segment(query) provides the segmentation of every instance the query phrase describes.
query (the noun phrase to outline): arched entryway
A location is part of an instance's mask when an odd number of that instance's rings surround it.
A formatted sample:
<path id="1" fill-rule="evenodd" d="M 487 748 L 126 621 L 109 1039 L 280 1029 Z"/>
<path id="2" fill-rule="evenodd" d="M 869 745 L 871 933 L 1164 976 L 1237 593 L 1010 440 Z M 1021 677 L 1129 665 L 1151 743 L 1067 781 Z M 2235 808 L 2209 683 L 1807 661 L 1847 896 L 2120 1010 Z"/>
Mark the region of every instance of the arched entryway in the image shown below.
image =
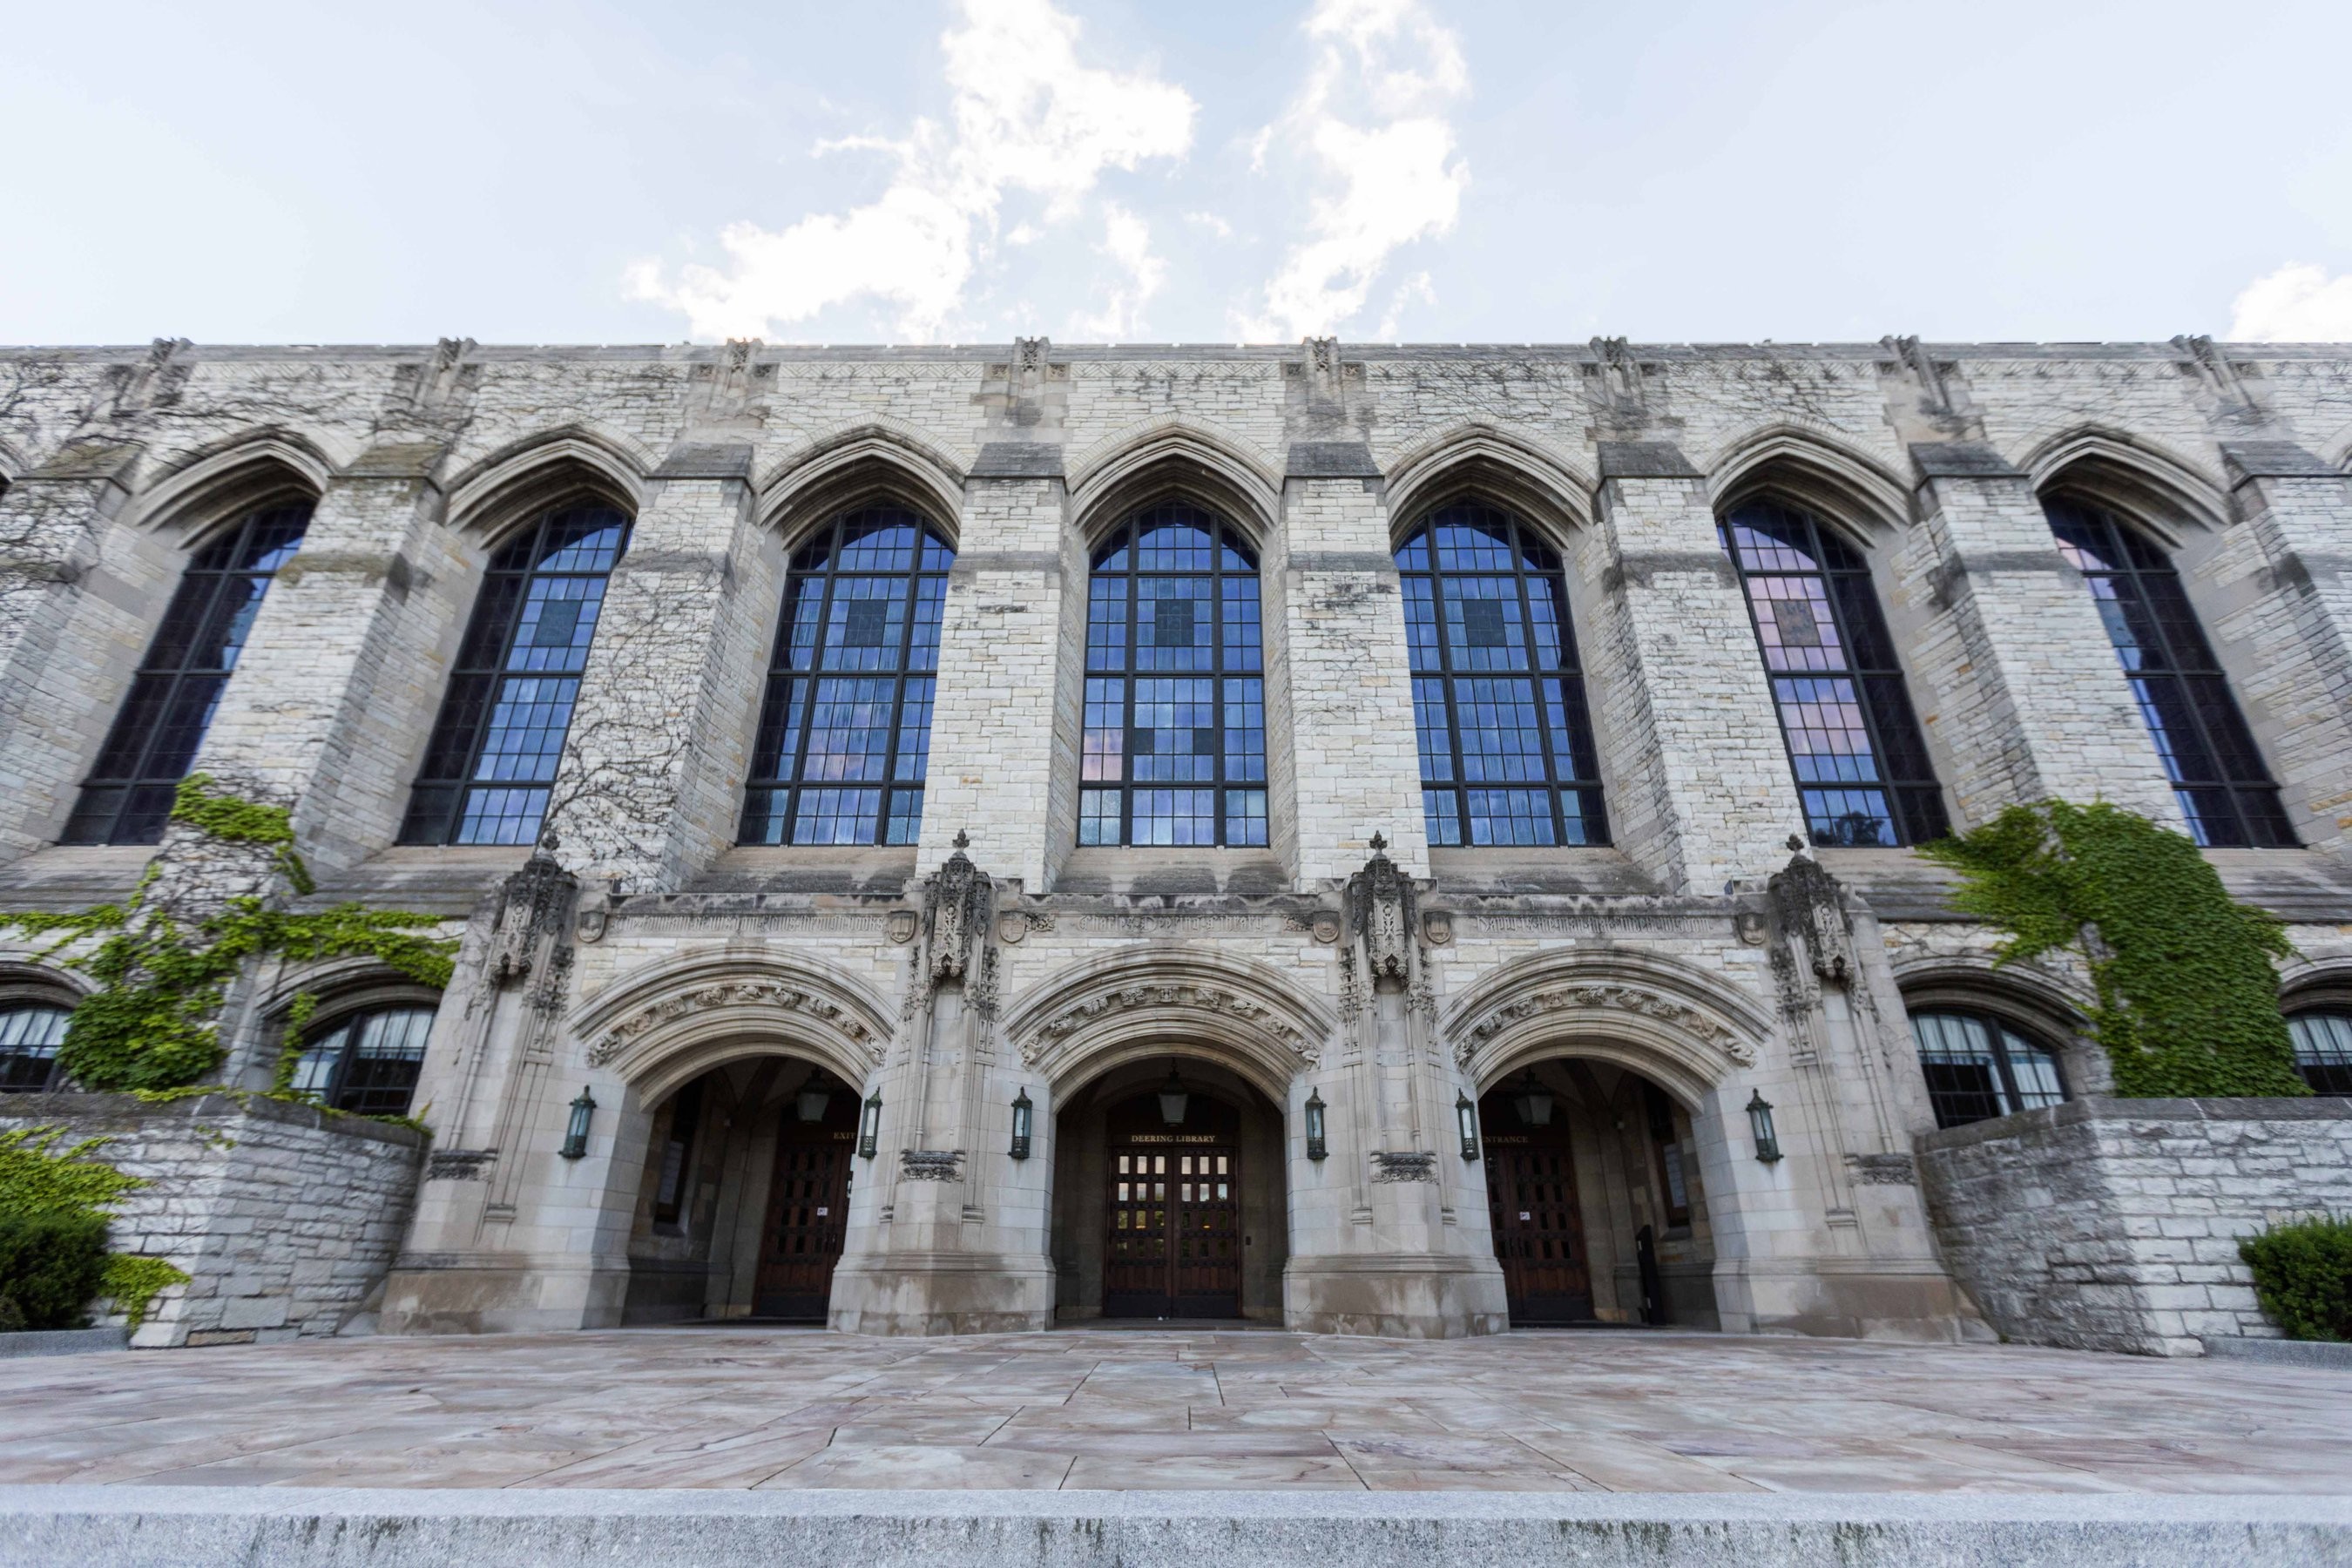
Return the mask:
<path id="1" fill-rule="evenodd" d="M 1667 1090 L 1638 1071 L 1606 1060 L 1556 1057 L 1522 1067 L 1488 1089 L 1479 1100 L 1490 1220 L 1514 1327 L 1597 1321 L 1717 1328 L 1711 1236 L 1690 1113 Z"/>
<path id="2" fill-rule="evenodd" d="M 794 1056 L 775 1053 L 728 1061 L 680 1083 L 653 1107 L 629 1248 L 631 1271 L 624 1322 L 641 1323 L 728 1318 L 822 1321 L 826 1314 L 834 1273 L 846 1239 L 859 1093 L 824 1067 Z"/>
<path id="3" fill-rule="evenodd" d="M 1171 1056 L 1128 1061 L 1063 1099 L 1056 1121 L 1052 1250 L 1057 1275 L 1057 1321 L 1252 1319 L 1280 1321 L 1287 1226 L 1282 1112 L 1244 1077 L 1213 1061 Z"/>

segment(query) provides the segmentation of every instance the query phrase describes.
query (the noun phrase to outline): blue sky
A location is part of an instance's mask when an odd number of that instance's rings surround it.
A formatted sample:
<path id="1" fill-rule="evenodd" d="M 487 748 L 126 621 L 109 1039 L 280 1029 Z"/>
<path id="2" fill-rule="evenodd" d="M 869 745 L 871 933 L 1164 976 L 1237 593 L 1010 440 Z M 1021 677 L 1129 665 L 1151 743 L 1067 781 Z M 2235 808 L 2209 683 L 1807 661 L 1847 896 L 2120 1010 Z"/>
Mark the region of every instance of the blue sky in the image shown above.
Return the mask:
<path id="1" fill-rule="evenodd" d="M 1355 341 L 1810 340 L 2165 338 L 2178 332 L 2352 339 L 2352 6 L 2336 4 L 1595 5 L 1487 0 L 905 0 L 870 5 L 415 3 L 399 6 L 117 4 L 18 7 L 0 64 L 0 342 L 408 342 L 946 341 L 1285 342 L 1327 331 Z"/>

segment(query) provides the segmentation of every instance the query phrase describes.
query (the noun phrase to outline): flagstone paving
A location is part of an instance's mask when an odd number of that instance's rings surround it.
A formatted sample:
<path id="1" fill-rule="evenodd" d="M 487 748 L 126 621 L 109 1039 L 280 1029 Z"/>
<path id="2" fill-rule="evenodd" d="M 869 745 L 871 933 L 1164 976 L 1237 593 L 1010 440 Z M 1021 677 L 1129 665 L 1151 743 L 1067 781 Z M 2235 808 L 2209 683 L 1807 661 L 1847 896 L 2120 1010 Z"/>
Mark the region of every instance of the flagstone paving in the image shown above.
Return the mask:
<path id="1" fill-rule="evenodd" d="M 691 1328 L 534 1336 L 361 1340 L 0 1362 L 0 1482 L 398 1487 L 1255 1489 L 1614 1490 L 2352 1492 L 2352 1373 L 1986 1346 L 1946 1347 L 1664 1333 L 1531 1332 L 1441 1343 L 1171 1328 L 918 1340 L 872 1340 L 809 1330 Z"/>

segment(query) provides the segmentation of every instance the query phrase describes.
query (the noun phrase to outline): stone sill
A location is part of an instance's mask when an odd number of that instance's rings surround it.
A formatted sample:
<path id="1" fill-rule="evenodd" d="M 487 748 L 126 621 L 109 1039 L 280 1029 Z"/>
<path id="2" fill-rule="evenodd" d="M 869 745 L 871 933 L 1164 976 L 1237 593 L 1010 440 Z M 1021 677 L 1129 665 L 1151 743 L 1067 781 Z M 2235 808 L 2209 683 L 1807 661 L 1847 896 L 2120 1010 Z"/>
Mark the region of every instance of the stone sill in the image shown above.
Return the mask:
<path id="1" fill-rule="evenodd" d="M 242 1102 L 225 1094 L 208 1094 L 163 1102 L 144 1101 L 131 1094 L 68 1092 L 0 1096 L 0 1121 L 62 1124 L 77 1136 L 112 1127 L 121 1129 L 178 1120 L 208 1121 L 238 1119 L 300 1127 L 422 1151 L 429 1143 L 427 1135 L 412 1128 L 351 1115 L 331 1114 L 316 1107 L 255 1097 Z"/>
<path id="2" fill-rule="evenodd" d="M 1097 847 L 1072 849 L 1055 877 L 1052 891 L 1056 894 L 1162 897 L 1286 894 L 1293 890 L 1290 876 L 1277 857 L 1265 849 Z"/>
<path id="3" fill-rule="evenodd" d="M 914 879 L 917 847 L 910 846 L 734 846 L 726 850 L 678 890 L 688 894 L 751 894 L 780 893 L 903 898 Z M 640 907 L 653 900 L 643 895 L 632 895 L 631 907 Z"/>
<path id="4" fill-rule="evenodd" d="M 2352 1121 L 2352 1097 L 2195 1099 L 2128 1099 L 2087 1095 L 2065 1103 L 1916 1135 L 1916 1145 L 1922 1151 L 1949 1149 L 2028 1134 L 2041 1127 L 2053 1128 L 2098 1122 L 2231 1122 L 2295 1121 Z"/>
<path id="5" fill-rule="evenodd" d="M 1435 897 L 1531 894 L 1609 895 L 1655 895 L 1661 889 L 1622 849 L 1606 847 L 1546 848 L 1433 847 L 1429 852 Z"/>

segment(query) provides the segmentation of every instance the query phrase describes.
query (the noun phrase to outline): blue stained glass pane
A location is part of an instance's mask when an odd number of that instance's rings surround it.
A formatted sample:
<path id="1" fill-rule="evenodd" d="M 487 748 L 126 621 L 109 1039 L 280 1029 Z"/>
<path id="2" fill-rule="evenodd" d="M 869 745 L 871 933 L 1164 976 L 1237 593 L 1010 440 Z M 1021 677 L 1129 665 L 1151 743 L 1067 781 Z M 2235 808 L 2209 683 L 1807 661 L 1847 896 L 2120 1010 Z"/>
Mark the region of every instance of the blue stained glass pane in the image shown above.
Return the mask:
<path id="1" fill-rule="evenodd" d="M 890 813 L 884 837 L 885 843 L 895 845 L 913 844 L 919 840 L 922 811 L 923 791 L 919 789 L 898 789 L 892 792 L 890 799 Z"/>
<path id="2" fill-rule="evenodd" d="M 795 815 L 792 829 L 792 842 L 805 845 L 854 845 L 876 843 L 882 791 L 876 789 L 803 788 L 797 792 Z"/>
<path id="3" fill-rule="evenodd" d="M 1556 842 L 1553 820 L 1553 796 L 1550 791 L 1471 789 L 1466 794 L 1472 846 L 1549 846 Z"/>
<path id="4" fill-rule="evenodd" d="M 1853 683 L 1847 679 L 1776 679 L 1774 687 L 1797 777 L 1802 783 L 1875 781 L 1881 777 Z"/>
<path id="5" fill-rule="evenodd" d="M 929 733 L 931 721 L 935 683 L 929 679 L 908 679 L 898 723 L 898 743 L 894 776 L 899 782 L 920 783 L 926 779 Z"/>
<path id="6" fill-rule="evenodd" d="M 1116 845 L 1121 842 L 1119 814 L 1121 792 L 1115 790 L 1082 790 L 1078 841 L 1082 846 Z"/>
<path id="7" fill-rule="evenodd" d="M 1458 812 L 1458 798 L 1454 791 L 1424 790 L 1423 798 L 1425 831 L 1431 845 L 1440 847 L 1453 847 L 1461 844 L 1461 831 Z"/>
<path id="8" fill-rule="evenodd" d="M 467 791 L 454 841 L 472 845 L 522 845 L 535 842 L 547 804 L 548 791 L 543 788 L 478 788 Z"/>
<path id="9" fill-rule="evenodd" d="M 1546 782 L 1545 759 L 1534 682 L 1510 679 L 1458 679 L 1455 684 L 1455 714 L 1458 721 L 1465 780 L 1471 782 Z"/>
<path id="10" fill-rule="evenodd" d="M 1126 687 L 1124 679 L 1091 678 L 1086 682 L 1082 778 L 1093 782 L 1124 781 Z"/>
<path id="11" fill-rule="evenodd" d="M 1195 788 L 1174 789 L 1139 788 L 1132 791 L 1132 819 L 1129 842 L 1139 846 L 1172 847 L 1213 846 L 1217 842 L 1216 790 Z"/>
<path id="12" fill-rule="evenodd" d="M 480 780 L 548 782 L 553 780 L 577 692 L 576 679 L 510 678 L 502 683 L 491 714 L 474 776 Z"/>
<path id="13" fill-rule="evenodd" d="M 1226 796 L 1225 843 L 1237 847 L 1263 847 L 1269 843 L 1265 793 L 1262 790 L 1227 790 Z"/>

